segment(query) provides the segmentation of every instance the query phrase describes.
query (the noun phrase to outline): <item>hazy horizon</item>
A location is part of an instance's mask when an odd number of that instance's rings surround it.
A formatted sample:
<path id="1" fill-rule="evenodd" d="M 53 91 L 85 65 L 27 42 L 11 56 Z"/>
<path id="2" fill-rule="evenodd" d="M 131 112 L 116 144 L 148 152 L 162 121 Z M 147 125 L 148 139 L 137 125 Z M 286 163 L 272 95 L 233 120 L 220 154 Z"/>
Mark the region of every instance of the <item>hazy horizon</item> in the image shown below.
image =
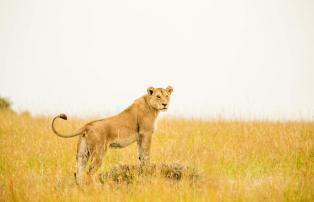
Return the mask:
<path id="1" fill-rule="evenodd" d="M 148 86 L 160 87 L 173 86 L 174 90 L 169 109 L 164 115 L 173 115 L 199 118 L 292 119 L 314 120 L 314 1 L 271 0 L 261 1 L 230 0 L 218 1 L 160 1 L 156 2 L 138 1 L 116 1 L 112 2 L 96 1 L 45 1 L 12 1 L 0 1 L 0 96 L 7 97 L 13 102 L 13 108 L 18 111 L 28 110 L 32 113 L 54 115 L 64 112 L 70 116 L 105 115 L 115 114 L 129 105 L 137 98 L 145 94 Z"/>

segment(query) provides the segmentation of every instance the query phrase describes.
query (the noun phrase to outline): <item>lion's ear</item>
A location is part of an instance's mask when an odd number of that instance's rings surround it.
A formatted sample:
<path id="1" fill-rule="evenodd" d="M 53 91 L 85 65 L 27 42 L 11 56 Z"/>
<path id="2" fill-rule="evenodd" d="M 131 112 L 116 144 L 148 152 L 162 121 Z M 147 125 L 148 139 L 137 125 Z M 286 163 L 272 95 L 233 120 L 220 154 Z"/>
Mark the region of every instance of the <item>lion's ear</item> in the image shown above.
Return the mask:
<path id="1" fill-rule="evenodd" d="M 153 88 L 155 87 L 149 87 L 147 88 L 147 92 L 150 96 L 151 95 L 153 94 L 155 89 Z"/>
<path id="2" fill-rule="evenodd" d="M 169 85 L 166 89 L 166 90 L 170 95 L 173 91 L 173 88 L 170 86 Z"/>

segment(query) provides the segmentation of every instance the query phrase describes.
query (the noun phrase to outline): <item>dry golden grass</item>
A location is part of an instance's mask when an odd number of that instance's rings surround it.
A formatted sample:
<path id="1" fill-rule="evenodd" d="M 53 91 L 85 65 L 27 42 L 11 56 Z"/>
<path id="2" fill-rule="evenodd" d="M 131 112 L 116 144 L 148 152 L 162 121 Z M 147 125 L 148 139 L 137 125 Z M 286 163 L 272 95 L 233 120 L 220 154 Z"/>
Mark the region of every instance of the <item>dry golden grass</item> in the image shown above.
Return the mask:
<path id="1" fill-rule="evenodd" d="M 174 181 L 159 177 L 145 177 L 131 184 L 118 184 L 108 183 L 91 185 L 82 191 L 75 184 L 73 174 L 76 162 L 75 158 L 77 138 L 69 139 L 63 139 L 54 135 L 50 129 L 51 117 L 31 117 L 27 115 L 16 115 L 12 113 L 0 112 L 0 201 L 164 201 L 310 201 L 314 201 L 314 122 L 277 122 L 255 121 L 248 122 L 240 121 L 208 121 L 181 119 L 177 118 L 163 119 L 159 121 L 158 128 L 153 138 L 151 157 L 153 163 L 160 164 L 170 162 L 177 162 L 202 171 L 202 179 L 194 184 L 188 180 Z M 137 164 L 138 160 L 136 144 L 121 150 L 109 150 L 104 161 L 101 171 L 105 172 L 119 163 L 128 164 Z M 70 118 L 69 122 L 57 122 L 59 130 L 68 131 L 73 131 L 88 120 Z"/>

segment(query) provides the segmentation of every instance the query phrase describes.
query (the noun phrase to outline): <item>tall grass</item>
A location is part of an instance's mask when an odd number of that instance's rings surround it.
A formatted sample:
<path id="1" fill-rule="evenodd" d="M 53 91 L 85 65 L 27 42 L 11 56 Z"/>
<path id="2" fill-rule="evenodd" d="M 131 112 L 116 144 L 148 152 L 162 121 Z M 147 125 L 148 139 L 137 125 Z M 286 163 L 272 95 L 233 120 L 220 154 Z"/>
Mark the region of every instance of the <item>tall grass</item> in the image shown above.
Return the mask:
<path id="1" fill-rule="evenodd" d="M 51 117 L 33 117 L 14 114 L 10 112 L 0 112 L 0 201 L 164 201 L 310 201 L 314 201 L 314 122 L 308 122 L 225 121 L 224 120 L 210 121 L 194 120 L 175 118 L 163 119 L 159 121 L 158 128 L 153 138 L 151 156 L 153 163 L 175 162 L 202 170 L 202 179 L 196 185 L 184 180 L 178 182 L 159 178 L 144 178 L 139 182 L 127 185 L 116 185 L 108 183 L 91 185 L 82 190 L 76 186 L 73 174 L 76 162 L 75 158 L 77 138 L 69 139 L 63 139 L 54 135 L 50 129 Z M 127 164 L 138 164 L 138 159 L 136 143 L 124 149 L 114 150 L 108 150 L 101 171 L 105 171 L 120 163 Z M 66 122 L 59 121 L 56 126 L 63 131 L 72 131 L 80 127 L 88 120 L 78 119 L 71 119 Z"/>

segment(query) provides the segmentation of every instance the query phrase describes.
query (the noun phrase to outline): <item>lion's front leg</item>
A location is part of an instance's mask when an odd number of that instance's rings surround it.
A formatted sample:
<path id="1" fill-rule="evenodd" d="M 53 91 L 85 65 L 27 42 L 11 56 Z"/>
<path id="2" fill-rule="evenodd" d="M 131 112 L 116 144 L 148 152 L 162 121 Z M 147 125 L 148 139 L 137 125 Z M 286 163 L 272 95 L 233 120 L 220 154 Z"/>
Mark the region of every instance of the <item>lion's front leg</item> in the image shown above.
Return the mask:
<path id="1" fill-rule="evenodd" d="M 151 141 L 152 133 L 154 133 L 150 131 L 148 132 L 144 132 L 139 134 L 138 145 L 139 158 L 141 166 L 144 166 L 149 164 L 150 162 L 150 151 Z"/>

